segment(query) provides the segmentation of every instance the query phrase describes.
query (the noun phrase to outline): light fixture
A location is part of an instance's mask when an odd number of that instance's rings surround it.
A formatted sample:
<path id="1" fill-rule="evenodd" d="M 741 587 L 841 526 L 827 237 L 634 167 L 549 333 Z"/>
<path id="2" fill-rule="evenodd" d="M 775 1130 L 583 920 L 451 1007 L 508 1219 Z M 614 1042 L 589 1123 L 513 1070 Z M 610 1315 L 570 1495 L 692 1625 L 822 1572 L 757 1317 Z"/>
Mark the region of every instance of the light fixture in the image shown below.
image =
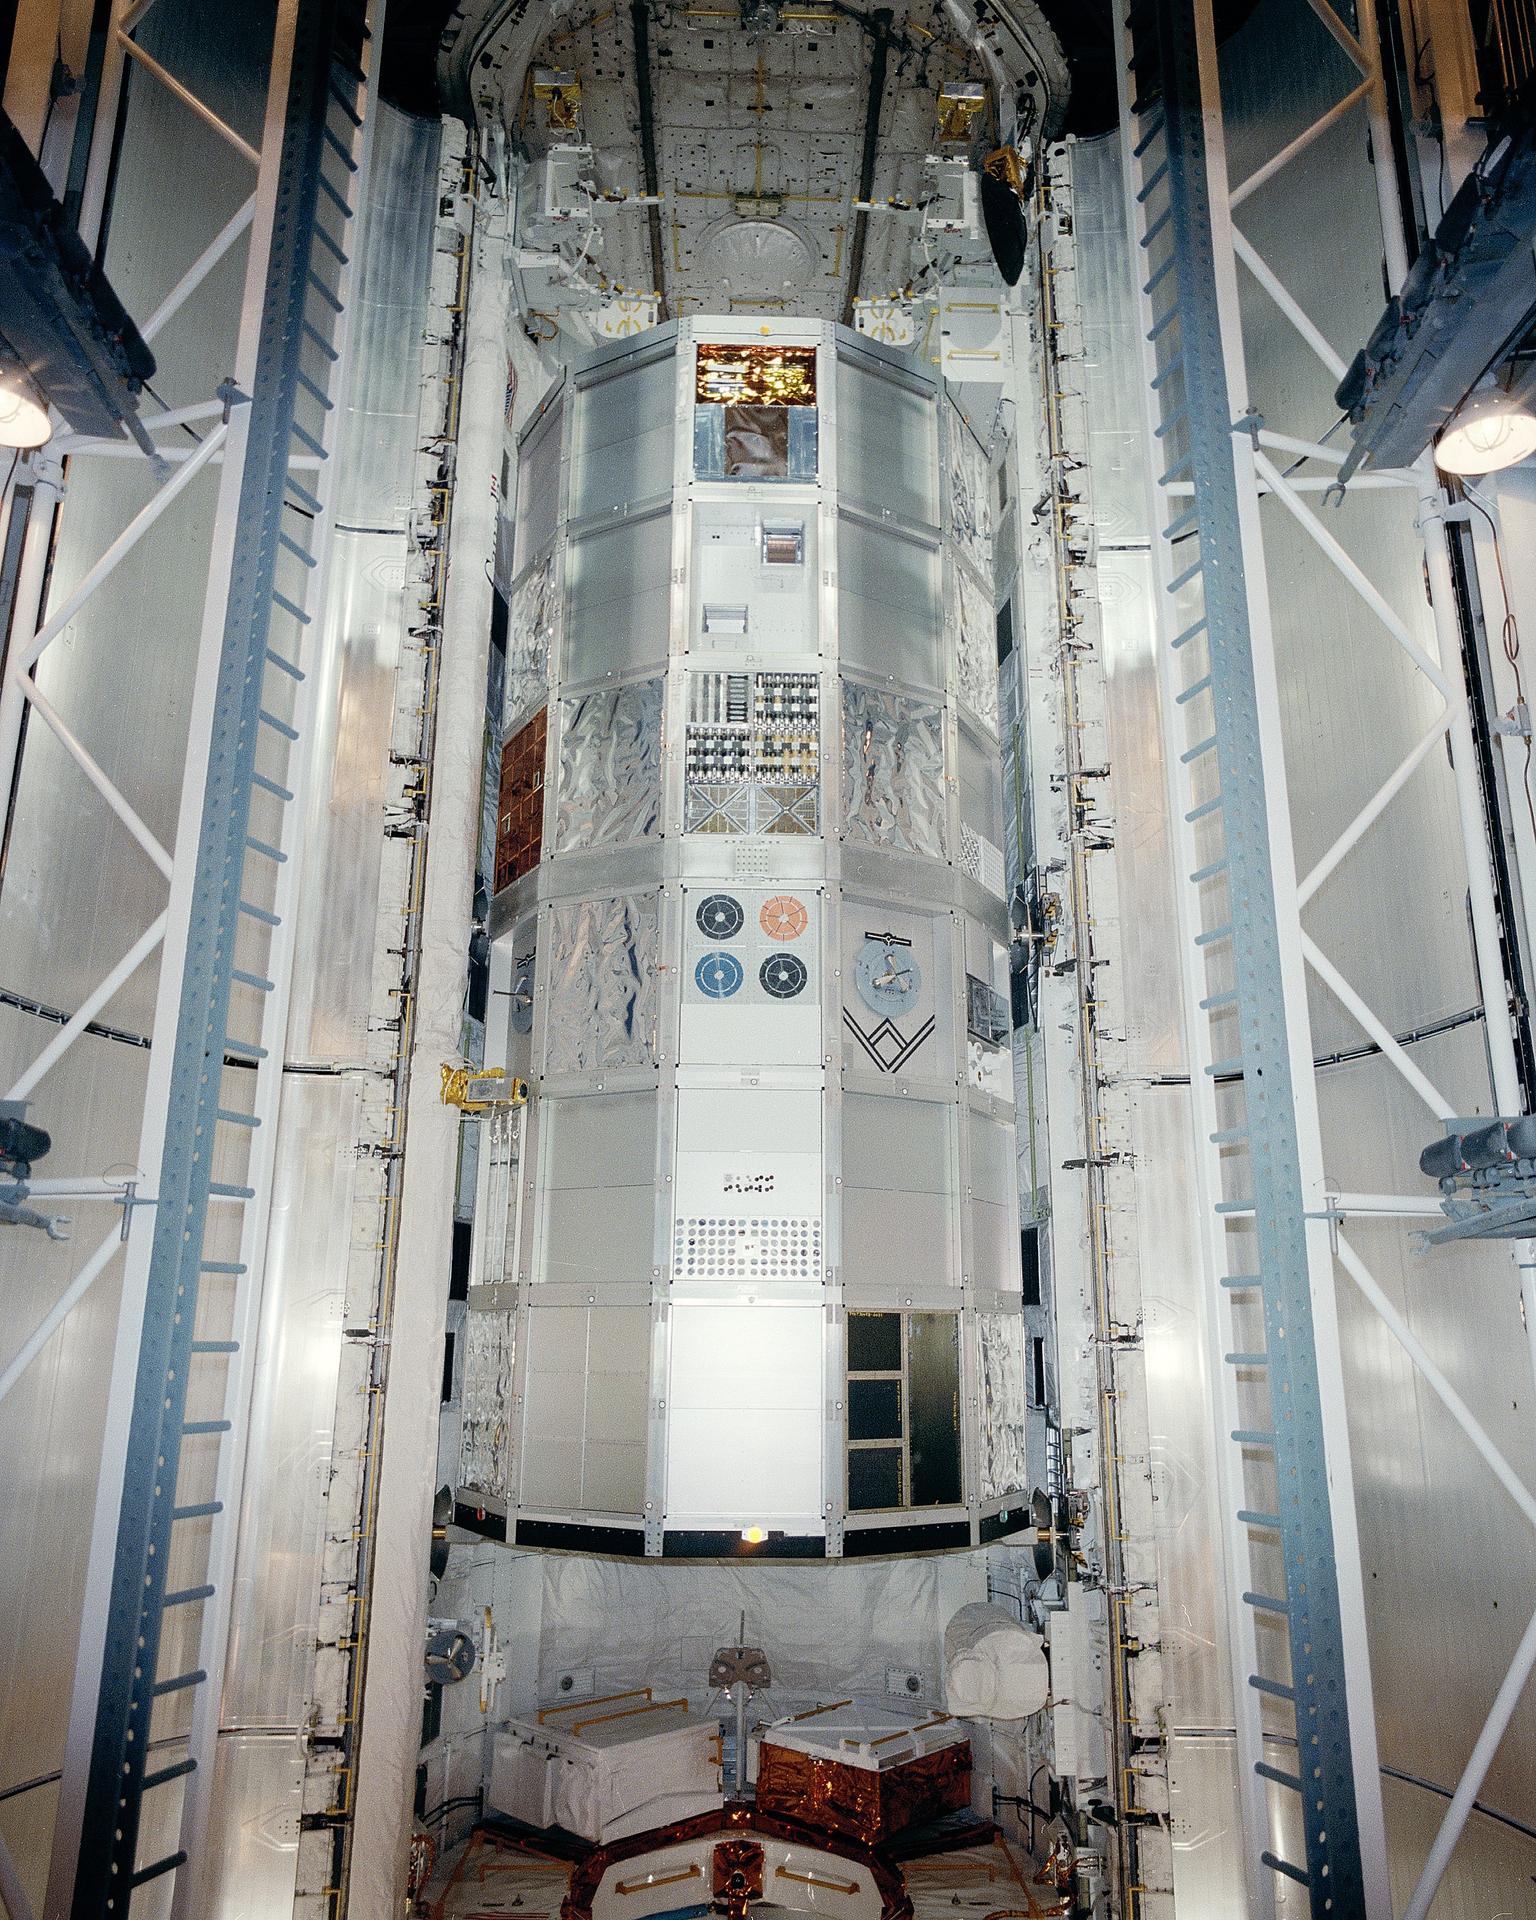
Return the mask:
<path id="1" fill-rule="evenodd" d="M 1525 403 L 1524 395 L 1508 391 L 1494 375 L 1485 376 L 1458 409 L 1435 443 L 1435 463 L 1442 471 L 1459 476 L 1478 476 L 1508 468 L 1536 453 L 1536 417 Z"/>
<path id="2" fill-rule="evenodd" d="M 742 1529 L 741 1536 L 744 1543 L 751 1545 L 758 1545 L 763 1543 L 768 1537 L 766 1529 L 760 1525 L 752 1525 Z"/>
<path id="3" fill-rule="evenodd" d="M 26 451 L 40 447 L 52 437 L 53 429 L 47 409 L 24 376 L 13 373 L 0 378 L 0 446 Z"/>

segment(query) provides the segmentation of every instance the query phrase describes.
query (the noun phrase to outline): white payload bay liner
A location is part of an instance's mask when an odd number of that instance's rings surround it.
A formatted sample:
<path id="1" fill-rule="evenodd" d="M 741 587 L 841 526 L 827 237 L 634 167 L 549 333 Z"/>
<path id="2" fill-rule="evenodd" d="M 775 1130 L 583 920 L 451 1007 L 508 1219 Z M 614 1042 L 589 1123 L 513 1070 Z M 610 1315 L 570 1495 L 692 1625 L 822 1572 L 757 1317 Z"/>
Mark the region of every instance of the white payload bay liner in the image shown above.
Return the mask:
<path id="1" fill-rule="evenodd" d="M 538 1721 L 508 1721 L 495 1735 L 488 1802 L 491 1809 L 537 1828 L 558 1827 L 595 1843 L 606 1843 L 720 1807 L 723 1803 L 718 1721 L 687 1712 L 686 1702 L 655 1702 L 638 1694 L 547 1709 Z"/>

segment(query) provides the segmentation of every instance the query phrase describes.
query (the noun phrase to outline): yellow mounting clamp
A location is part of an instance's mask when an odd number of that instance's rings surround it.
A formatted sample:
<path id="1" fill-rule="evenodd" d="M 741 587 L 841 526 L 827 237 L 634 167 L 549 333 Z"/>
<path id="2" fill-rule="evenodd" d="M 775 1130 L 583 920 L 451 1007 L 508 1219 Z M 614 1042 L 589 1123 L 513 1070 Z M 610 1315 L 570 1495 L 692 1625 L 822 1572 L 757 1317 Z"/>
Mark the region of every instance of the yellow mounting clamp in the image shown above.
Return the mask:
<path id="1" fill-rule="evenodd" d="M 500 1068 L 479 1071 L 468 1066 L 444 1063 L 441 1069 L 441 1101 L 466 1113 L 477 1114 L 499 1107 L 514 1107 L 526 1104 L 528 1095 L 527 1083 L 520 1078 L 509 1076 Z"/>

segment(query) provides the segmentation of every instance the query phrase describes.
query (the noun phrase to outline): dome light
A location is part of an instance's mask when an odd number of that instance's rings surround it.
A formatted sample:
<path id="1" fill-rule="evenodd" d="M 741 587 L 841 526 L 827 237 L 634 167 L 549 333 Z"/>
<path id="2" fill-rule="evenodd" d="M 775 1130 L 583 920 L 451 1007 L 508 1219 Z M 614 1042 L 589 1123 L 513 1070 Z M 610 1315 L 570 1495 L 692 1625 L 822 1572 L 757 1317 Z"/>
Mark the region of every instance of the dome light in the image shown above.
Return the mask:
<path id="1" fill-rule="evenodd" d="M 0 379 L 0 445 L 26 452 L 44 445 L 52 436 L 53 430 L 46 407 L 24 376 L 13 374 Z"/>
<path id="2" fill-rule="evenodd" d="M 1435 446 L 1435 463 L 1442 471 L 1459 476 L 1479 476 L 1511 467 L 1536 453 L 1536 418 L 1519 397 L 1505 390 L 1492 375 L 1479 382 L 1440 435 Z"/>

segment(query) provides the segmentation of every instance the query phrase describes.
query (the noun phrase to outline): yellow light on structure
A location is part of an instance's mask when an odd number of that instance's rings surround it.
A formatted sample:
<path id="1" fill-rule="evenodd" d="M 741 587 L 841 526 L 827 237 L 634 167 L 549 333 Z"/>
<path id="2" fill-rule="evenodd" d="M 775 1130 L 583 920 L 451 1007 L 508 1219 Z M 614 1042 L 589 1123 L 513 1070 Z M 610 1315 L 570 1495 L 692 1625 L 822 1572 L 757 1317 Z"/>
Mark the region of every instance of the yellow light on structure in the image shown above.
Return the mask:
<path id="1" fill-rule="evenodd" d="M 1536 454 L 1536 414 L 1492 379 L 1481 382 L 1460 408 L 1436 441 L 1434 458 L 1441 471 L 1460 476 L 1478 476 L 1508 468 Z"/>
<path id="2" fill-rule="evenodd" d="M 766 1529 L 760 1525 L 752 1525 L 742 1529 L 741 1537 L 744 1542 L 750 1545 L 757 1545 L 763 1543 L 768 1537 Z"/>
<path id="3" fill-rule="evenodd" d="M 47 410 L 25 380 L 14 375 L 0 380 L 0 445 L 23 451 L 39 448 L 51 438 L 53 430 Z"/>

